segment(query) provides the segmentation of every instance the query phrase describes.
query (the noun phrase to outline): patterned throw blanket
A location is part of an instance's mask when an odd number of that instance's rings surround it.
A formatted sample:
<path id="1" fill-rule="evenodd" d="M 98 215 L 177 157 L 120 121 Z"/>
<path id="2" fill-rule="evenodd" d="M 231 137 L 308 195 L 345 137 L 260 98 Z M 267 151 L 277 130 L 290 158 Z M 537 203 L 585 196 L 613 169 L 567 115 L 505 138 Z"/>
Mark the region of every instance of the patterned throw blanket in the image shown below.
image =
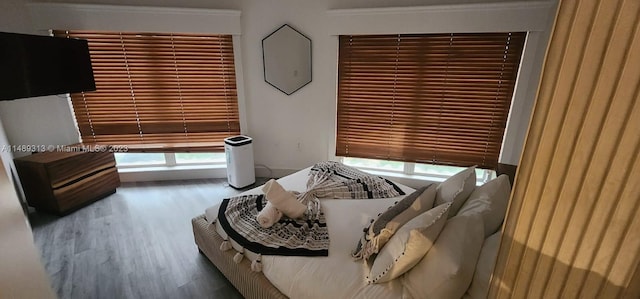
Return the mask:
<path id="1" fill-rule="evenodd" d="M 312 167 L 307 184 L 307 191 L 298 195 L 298 200 L 309 207 L 303 218 L 294 219 L 283 217 L 279 222 L 268 228 L 261 227 L 256 219 L 259 212 L 266 205 L 267 201 L 264 195 L 246 195 L 224 199 L 219 210 L 218 221 L 229 237 L 245 248 L 255 253 L 267 255 L 312 256 L 328 256 L 329 236 L 324 214 L 321 210 L 318 199 L 323 198 L 346 199 L 366 199 L 395 197 L 405 194 L 400 188 L 389 180 L 368 174 L 337 162 L 321 162 Z"/>

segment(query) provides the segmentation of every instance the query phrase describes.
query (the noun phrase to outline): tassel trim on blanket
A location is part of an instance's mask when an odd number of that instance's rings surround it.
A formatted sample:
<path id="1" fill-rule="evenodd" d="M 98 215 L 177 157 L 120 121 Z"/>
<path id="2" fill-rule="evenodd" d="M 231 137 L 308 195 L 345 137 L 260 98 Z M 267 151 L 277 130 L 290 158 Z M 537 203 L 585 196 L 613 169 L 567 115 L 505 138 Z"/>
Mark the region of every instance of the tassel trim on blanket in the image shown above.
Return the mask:
<path id="1" fill-rule="evenodd" d="M 226 237 L 222 243 L 221 242 L 220 249 L 222 251 L 227 251 L 231 249 L 232 249 L 232 245 L 228 240 Z"/>
<path id="2" fill-rule="evenodd" d="M 244 250 L 242 247 L 241 250 L 234 255 L 233 260 L 236 264 L 239 264 L 242 260 L 244 256 Z"/>
<path id="3" fill-rule="evenodd" d="M 251 270 L 255 272 L 260 272 L 262 271 L 261 254 L 259 254 L 256 260 L 253 261 L 251 265 Z"/>

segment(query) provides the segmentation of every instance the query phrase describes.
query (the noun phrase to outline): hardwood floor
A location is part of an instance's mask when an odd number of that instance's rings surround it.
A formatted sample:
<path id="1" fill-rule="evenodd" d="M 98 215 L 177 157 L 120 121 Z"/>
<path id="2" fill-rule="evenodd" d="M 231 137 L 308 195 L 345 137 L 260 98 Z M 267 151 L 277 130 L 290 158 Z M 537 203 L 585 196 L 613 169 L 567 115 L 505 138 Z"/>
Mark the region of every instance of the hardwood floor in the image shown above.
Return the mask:
<path id="1" fill-rule="evenodd" d="M 125 183 L 112 195 L 64 217 L 59 217 L 37 212 L 31 213 L 29 218 L 33 229 L 36 244 L 42 255 L 42 260 L 49 275 L 54 289 L 60 298 L 243 298 L 212 264 L 203 255 L 199 254 L 193 239 L 190 219 L 203 213 L 206 208 L 241 191 L 228 186 L 225 179 L 185 181 Z M 264 183 L 265 179 L 259 179 L 257 184 Z"/>

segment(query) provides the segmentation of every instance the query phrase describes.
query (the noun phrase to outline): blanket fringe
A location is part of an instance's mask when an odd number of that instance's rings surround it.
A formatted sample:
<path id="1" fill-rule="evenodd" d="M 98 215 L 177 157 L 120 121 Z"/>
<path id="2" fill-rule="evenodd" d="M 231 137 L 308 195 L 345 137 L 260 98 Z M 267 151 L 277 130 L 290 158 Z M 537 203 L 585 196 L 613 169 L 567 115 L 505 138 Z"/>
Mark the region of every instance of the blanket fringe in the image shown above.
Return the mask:
<path id="1" fill-rule="evenodd" d="M 363 259 L 367 259 L 372 256 L 378 253 L 381 248 L 381 243 L 383 247 L 393 234 L 391 231 L 385 228 L 380 231 L 377 237 L 370 238 L 364 246 Z"/>
<path id="2" fill-rule="evenodd" d="M 230 242 L 226 239 L 221 243 L 220 248 L 220 250 L 223 251 L 227 251 L 233 248 Z"/>
<path id="3" fill-rule="evenodd" d="M 244 256 L 244 251 L 242 248 L 241 251 L 238 252 L 234 255 L 233 260 L 236 264 L 239 264 L 242 260 Z"/>
<path id="4" fill-rule="evenodd" d="M 363 246 L 362 255 L 362 259 L 366 260 L 367 259 L 373 255 L 377 253 L 378 253 L 377 244 L 374 244 L 374 240 L 368 240 Z"/>
<path id="5" fill-rule="evenodd" d="M 367 233 L 362 237 L 360 243 L 360 247 L 355 250 L 352 254 L 352 258 L 355 260 L 365 259 L 365 260 L 378 253 L 379 253 L 381 243 L 384 244 L 389 240 L 392 235 L 391 231 L 387 229 L 382 229 L 379 235 L 375 237 L 371 238 Z"/>
<path id="6" fill-rule="evenodd" d="M 255 272 L 260 272 L 262 271 L 261 254 L 259 254 L 256 260 L 253 261 L 251 265 L 251 270 Z"/>
<path id="7" fill-rule="evenodd" d="M 366 234 L 365 236 L 362 236 L 359 243 L 358 242 L 358 247 L 353 251 L 351 255 L 352 257 L 355 261 L 359 260 L 363 258 L 364 248 L 367 242 L 365 238 Z"/>

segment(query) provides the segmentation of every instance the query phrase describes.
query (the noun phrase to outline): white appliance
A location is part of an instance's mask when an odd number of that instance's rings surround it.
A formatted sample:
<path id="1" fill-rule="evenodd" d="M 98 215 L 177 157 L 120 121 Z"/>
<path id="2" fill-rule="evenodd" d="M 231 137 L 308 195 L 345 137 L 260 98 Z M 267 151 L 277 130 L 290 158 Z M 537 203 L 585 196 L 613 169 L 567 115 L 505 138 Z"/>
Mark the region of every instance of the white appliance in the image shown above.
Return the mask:
<path id="1" fill-rule="evenodd" d="M 255 183 L 255 173 L 253 151 L 252 142 L 252 138 L 243 135 L 239 135 L 224 139 L 225 145 L 225 150 L 227 166 L 227 176 L 229 185 L 235 188 L 243 188 Z"/>

